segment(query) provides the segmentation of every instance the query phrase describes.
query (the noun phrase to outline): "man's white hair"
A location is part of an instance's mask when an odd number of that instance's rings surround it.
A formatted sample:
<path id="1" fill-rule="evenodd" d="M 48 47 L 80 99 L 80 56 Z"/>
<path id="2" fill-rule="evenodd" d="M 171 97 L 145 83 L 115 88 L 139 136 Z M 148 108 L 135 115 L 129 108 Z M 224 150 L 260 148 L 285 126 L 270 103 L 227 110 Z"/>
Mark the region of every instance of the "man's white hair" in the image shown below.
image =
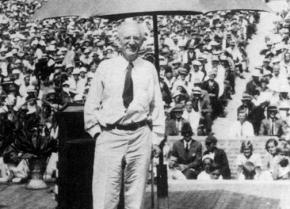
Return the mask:
<path id="1" fill-rule="evenodd" d="M 122 37 L 122 36 L 124 32 L 129 27 L 133 27 L 138 29 L 139 33 L 141 38 L 144 39 L 144 33 L 145 35 L 144 30 L 145 32 L 144 27 L 144 26 L 136 21 L 131 19 L 126 19 L 125 21 L 121 23 L 118 27 L 118 37 Z"/>

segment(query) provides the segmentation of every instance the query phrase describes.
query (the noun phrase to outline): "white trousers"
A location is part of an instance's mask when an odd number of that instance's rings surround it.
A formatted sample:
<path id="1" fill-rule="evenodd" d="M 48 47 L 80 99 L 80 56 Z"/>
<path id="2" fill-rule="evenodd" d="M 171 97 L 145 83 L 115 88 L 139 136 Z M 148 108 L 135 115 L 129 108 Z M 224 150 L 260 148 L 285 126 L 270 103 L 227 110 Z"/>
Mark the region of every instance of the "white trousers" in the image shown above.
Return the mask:
<path id="1" fill-rule="evenodd" d="M 92 188 L 93 192 L 93 209 L 114 209 L 118 206 L 121 184 L 122 160 L 123 156 L 126 162 L 126 166 L 124 170 L 124 195 L 125 209 L 139 209 L 143 208 L 143 201 L 144 197 L 149 165 L 150 161 L 152 141 L 151 136 L 151 131 L 147 125 L 134 131 L 127 131 L 114 129 L 109 131 L 103 131 L 99 136 L 96 142 L 94 163 L 93 180 L 93 184 Z"/>

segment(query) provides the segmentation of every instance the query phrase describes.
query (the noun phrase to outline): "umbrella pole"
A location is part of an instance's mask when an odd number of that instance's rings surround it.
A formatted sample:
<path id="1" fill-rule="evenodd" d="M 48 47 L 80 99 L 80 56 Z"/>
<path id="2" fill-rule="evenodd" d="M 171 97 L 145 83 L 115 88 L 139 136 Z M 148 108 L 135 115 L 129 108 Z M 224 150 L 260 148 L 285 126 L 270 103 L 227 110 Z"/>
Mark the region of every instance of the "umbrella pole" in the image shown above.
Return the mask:
<path id="1" fill-rule="evenodd" d="M 158 24 L 157 15 L 153 15 L 153 28 L 154 44 L 154 50 L 155 66 L 158 74 L 158 76 L 160 71 L 159 58 L 159 50 L 158 33 Z"/>

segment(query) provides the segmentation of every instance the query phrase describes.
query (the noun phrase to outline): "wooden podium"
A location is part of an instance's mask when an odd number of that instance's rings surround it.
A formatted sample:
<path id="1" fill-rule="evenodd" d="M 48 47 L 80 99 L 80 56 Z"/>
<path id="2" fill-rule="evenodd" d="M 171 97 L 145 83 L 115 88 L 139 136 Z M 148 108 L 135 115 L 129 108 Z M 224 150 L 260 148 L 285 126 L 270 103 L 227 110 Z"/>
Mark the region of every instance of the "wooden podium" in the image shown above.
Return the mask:
<path id="1" fill-rule="evenodd" d="M 57 198 L 58 204 L 58 209 L 92 209 L 92 177 L 93 171 L 94 149 L 95 143 L 93 139 L 85 132 L 84 127 L 83 106 L 77 105 L 73 105 L 67 107 L 64 111 L 56 113 L 56 118 L 59 125 L 59 145 L 58 149 L 59 153 L 58 171 L 59 175 L 57 180 L 58 186 L 58 194 Z"/>

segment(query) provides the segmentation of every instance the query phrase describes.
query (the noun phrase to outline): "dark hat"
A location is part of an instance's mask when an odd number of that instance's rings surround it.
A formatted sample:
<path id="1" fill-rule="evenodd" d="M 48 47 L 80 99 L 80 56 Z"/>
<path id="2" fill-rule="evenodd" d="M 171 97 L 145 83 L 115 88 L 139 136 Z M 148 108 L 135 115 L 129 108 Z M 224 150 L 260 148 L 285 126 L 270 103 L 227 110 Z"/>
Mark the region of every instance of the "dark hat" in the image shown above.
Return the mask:
<path id="1" fill-rule="evenodd" d="M 208 136 L 205 140 L 206 145 L 208 143 L 217 143 L 217 138 L 213 135 L 212 134 L 208 135 Z"/>
<path id="2" fill-rule="evenodd" d="M 163 67 L 165 71 L 165 73 L 172 73 L 172 69 L 171 66 L 165 65 L 161 67 Z"/>
<path id="3" fill-rule="evenodd" d="M 183 112 L 183 106 L 184 105 L 178 104 L 170 111 L 173 112 Z"/>
<path id="4" fill-rule="evenodd" d="M 252 99 L 251 95 L 250 95 L 247 93 L 243 93 L 242 98 L 241 100 L 244 101 L 248 100 L 251 101 Z"/>
<path id="5" fill-rule="evenodd" d="M 268 112 L 272 111 L 273 112 L 277 112 L 278 110 L 276 106 L 269 106 L 267 109 Z"/>
<path id="6" fill-rule="evenodd" d="M 181 130 L 181 135 L 184 136 L 188 135 L 192 136 L 193 134 L 193 133 L 190 123 L 186 122 L 185 122 L 182 127 Z"/>
<path id="7" fill-rule="evenodd" d="M 263 77 L 263 78 L 260 79 L 260 83 L 264 83 L 268 84 L 269 83 L 268 79 Z"/>
<path id="8" fill-rule="evenodd" d="M 178 71 L 179 74 L 183 75 L 187 75 L 188 73 L 188 71 L 184 68 L 179 68 Z"/>

